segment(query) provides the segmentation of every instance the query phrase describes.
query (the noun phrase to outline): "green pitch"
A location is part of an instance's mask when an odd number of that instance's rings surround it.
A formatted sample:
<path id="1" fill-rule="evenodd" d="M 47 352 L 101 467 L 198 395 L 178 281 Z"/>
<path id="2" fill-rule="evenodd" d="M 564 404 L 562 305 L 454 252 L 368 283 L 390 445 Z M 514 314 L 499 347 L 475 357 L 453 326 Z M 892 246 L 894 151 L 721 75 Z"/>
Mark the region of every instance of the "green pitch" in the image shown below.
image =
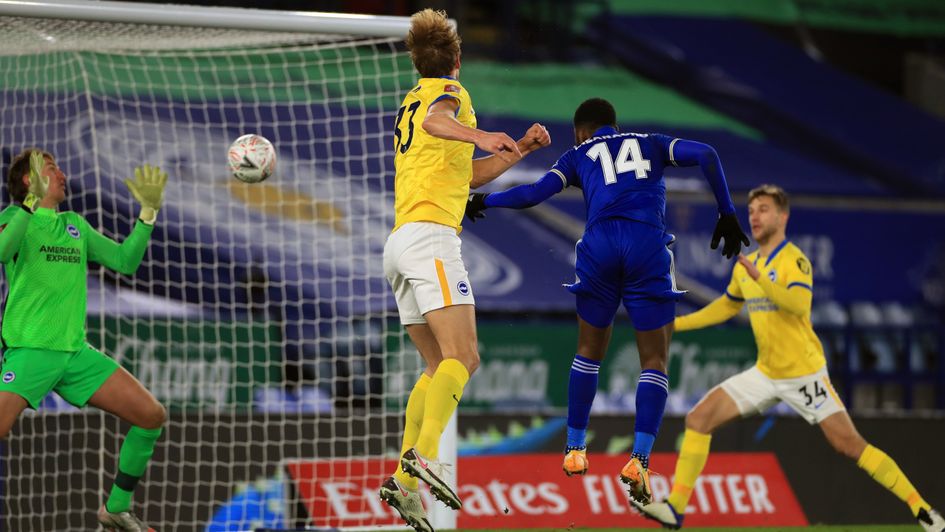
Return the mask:
<path id="1" fill-rule="evenodd" d="M 704 528 L 696 527 L 692 528 L 686 527 L 681 530 L 695 532 L 764 532 L 797 531 L 846 532 L 914 532 L 919 529 L 917 525 L 836 525 L 832 526 L 820 525 L 805 527 L 771 527 L 735 528 Z M 592 528 L 556 528 L 554 529 L 526 529 L 530 532 L 559 532 L 572 530 L 576 531 L 599 532 L 626 532 L 630 530 L 657 530 L 652 528 L 645 529 L 641 528 L 630 529 L 626 528 Z M 495 530 L 492 532 L 520 532 L 520 530 Z M 479 531 L 459 529 L 453 532 L 479 532 Z"/>

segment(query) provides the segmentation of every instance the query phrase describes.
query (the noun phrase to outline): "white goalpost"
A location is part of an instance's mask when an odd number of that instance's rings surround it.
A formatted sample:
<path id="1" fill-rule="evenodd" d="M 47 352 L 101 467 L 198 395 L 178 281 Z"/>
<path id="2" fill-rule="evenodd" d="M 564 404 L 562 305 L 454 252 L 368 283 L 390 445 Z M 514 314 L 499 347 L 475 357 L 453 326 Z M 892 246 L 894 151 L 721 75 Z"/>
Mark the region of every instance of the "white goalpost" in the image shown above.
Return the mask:
<path id="1" fill-rule="evenodd" d="M 90 266 L 88 305 L 88 342 L 123 363 L 169 410 L 169 419 L 150 465 L 135 494 L 134 510 L 156 530 L 206 530 L 319 528 L 404 527 L 375 494 L 398 457 L 406 397 L 421 368 L 416 352 L 406 339 L 382 271 L 381 252 L 393 220 L 393 123 L 400 101 L 417 77 L 401 44 L 409 26 L 408 18 L 74 0 L 0 2 L 0 143 L 4 162 L 24 147 L 39 146 L 52 152 L 69 178 L 68 208 L 84 215 L 95 228 L 119 240 L 129 233 L 137 212 L 122 182 L 140 163 L 158 164 L 171 178 L 146 259 L 133 277 Z M 51 393 L 39 410 L 26 412 L 0 447 L 0 522 L 5 530 L 89 530 L 114 478 L 120 442 L 128 428 L 112 416 L 88 409 L 77 410 Z M 268 137 L 279 153 L 275 176 L 250 186 L 227 175 L 226 147 L 244 132 Z M 426 497 L 435 528 L 455 528 L 456 514 Z M 441 460 L 456 464 L 455 417 L 441 447 Z"/>

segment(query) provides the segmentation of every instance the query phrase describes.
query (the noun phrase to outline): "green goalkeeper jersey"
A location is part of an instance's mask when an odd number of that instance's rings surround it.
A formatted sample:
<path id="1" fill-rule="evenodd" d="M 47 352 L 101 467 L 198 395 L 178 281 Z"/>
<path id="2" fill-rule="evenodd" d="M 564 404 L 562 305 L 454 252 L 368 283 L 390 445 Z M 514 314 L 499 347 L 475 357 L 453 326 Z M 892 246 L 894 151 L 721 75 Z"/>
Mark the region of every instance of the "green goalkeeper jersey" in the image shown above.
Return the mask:
<path id="1" fill-rule="evenodd" d="M 87 268 L 89 262 L 96 262 L 121 273 L 133 274 L 143 258 L 153 227 L 138 221 L 128 238 L 119 244 L 92 228 L 82 216 L 70 211 L 58 213 L 50 209 L 39 209 L 31 216 L 16 204 L 0 211 L 0 258 L 3 262 L 9 290 L 2 312 L 2 338 L 4 346 L 38 348 L 63 351 L 77 351 L 86 345 Z"/>

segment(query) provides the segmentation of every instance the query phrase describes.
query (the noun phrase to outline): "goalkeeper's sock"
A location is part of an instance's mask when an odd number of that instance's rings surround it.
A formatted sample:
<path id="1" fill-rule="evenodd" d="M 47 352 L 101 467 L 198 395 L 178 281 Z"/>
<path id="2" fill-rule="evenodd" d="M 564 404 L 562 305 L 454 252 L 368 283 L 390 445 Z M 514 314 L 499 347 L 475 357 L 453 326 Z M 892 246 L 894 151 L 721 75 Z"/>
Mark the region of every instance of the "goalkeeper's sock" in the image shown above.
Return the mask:
<path id="1" fill-rule="evenodd" d="M 469 373 L 465 366 L 457 359 L 445 359 L 439 365 L 429 385 L 425 401 L 422 427 L 415 448 L 423 457 L 433 460 L 437 458 L 440 439 L 443 431 L 457 407 L 462 396 L 464 388 L 469 379 Z"/>
<path id="2" fill-rule="evenodd" d="M 657 370 L 645 369 L 641 373 L 636 391 L 636 411 L 634 447 L 631 456 L 639 459 L 644 468 L 649 468 L 649 457 L 660 427 L 668 394 L 668 376 Z"/>
<path id="3" fill-rule="evenodd" d="M 568 391 L 567 449 L 586 449 L 586 432 L 588 427 L 590 411 L 597 391 L 600 362 L 576 354 L 572 363 L 569 380 Z"/>
<path id="4" fill-rule="evenodd" d="M 680 516 L 684 514 L 697 479 L 704 467 L 708 457 L 712 435 L 700 433 L 690 429 L 686 429 L 677 461 L 672 489 L 667 501 Z"/>
<path id="5" fill-rule="evenodd" d="M 118 470 L 112 489 L 105 505 L 107 512 L 118 513 L 129 510 L 135 486 L 145 471 L 148 463 L 153 454 L 155 444 L 161 434 L 162 428 L 148 429 L 132 426 L 120 447 Z"/>
<path id="6" fill-rule="evenodd" d="M 908 505 L 914 516 L 918 515 L 919 511 L 924 508 L 928 511 L 931 507 L 920 495 L 893 459 L 881 450 L 868 444 L 857 461 L 857 465 L 871 476 L 877 482 L 895 495 Z"/>
<path id="7" fill-rule="evenodd" d="M 416 445 L 423 421 L 424 410 L 426 395 L 432 379 L 424 372 L 416 382 L 411 392 L 406 405 L 404 433 L 400 455 L 401 457 L 408 450 Z M 401 485 L 410 490 L 418 489 L 419 480 L 404 472 L 398 459 L 397 471 L 393 475 Z"/>

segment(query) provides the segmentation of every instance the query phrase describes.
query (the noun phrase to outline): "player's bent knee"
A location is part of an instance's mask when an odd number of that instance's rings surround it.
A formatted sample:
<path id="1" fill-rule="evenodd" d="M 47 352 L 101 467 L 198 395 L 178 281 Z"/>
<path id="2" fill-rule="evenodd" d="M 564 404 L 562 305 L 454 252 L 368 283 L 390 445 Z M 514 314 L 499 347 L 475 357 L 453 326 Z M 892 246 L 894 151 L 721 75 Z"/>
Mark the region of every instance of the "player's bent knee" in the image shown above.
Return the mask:
<path id="1" fill-rule="evenodd" d="M 16 421 L 16 416 L 11 419 L 7 420 L 3 420 L 0 424 L 0 440 L 5 440 L 8 436 L 12 429 L 12 428 Z"/>
<path id="2" fill-rule="evenodd" d="M 463 362 L 470 376 L 479 368 L 480 364 L 480 358 L 478 352 L 473 352 L 469 358 Z"/>
<path id="3" fill-rule="evenodd" d="M 647 370 L 646 369 L 659 371 L 665 374 L 667 371 L 668 353 L 651 352 L 645 355 L 641 352 L 640 357 L 641 369 Z"/>
<path id="4" fill-rule="evenodd" d="M 454 357 L 449 357 L 444 354 L 444 358 L 455 358 L 465 366 L 469 374 L 472 375 L 477 370 L 480 365 L 480 356 L 478 350 L 478 346 L 475 342 L 468 345 L 463 345 L 459 348 L 452 350 L 456 353 Z"/>
<path id="5" fill-rule="evenodd" d="M 147 429 L 154 429 L 162 427 L 167 420 L 167 412 L 165 407 L 159 402 L 155 400 L 144 417 L 140 426 Z"/>
<path id="6" fill-rule="evenodd" d="M 709 425 L 709 418 L 703 410 L 696 408 L 687 413 L 685 420 L 685 424 L 686 428 L 703 434 L 707 434 L 711 432 L 711 428 Z"/>

